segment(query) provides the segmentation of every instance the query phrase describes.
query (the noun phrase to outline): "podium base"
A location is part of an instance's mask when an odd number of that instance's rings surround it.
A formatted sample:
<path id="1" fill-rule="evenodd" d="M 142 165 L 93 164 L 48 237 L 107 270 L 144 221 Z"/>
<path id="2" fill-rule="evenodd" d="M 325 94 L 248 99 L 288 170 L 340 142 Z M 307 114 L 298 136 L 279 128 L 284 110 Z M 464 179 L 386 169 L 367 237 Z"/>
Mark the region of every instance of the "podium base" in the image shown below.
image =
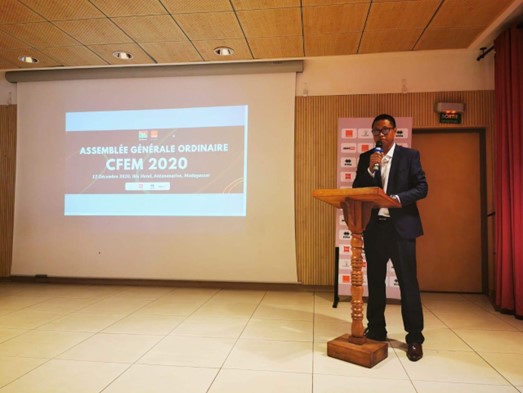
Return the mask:
<path id="1" fill-rule="evenodd" d="M 346 334 L 332 340 L 327 343 L 327 354 L 328 356 L 370 368 L 388 357 L 388 343 L 367 339 L 365 344 L 360 345 L 349 342 L 349 334 Z"/>

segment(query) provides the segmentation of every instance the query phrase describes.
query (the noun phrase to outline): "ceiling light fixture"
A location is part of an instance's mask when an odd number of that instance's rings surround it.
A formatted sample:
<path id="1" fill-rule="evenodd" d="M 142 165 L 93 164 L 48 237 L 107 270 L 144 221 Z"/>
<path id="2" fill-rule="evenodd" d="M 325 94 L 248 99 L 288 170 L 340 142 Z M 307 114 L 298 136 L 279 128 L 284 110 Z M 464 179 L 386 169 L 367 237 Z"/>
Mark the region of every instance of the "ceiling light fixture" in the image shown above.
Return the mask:
<path id="1" fill-rule="evenodd" d="M 18 58 L 19 61 L 27 63 L 37 63 L 40 61 L 36 58 L 31 56 L 27 56 L 24 55 L 20 56 Z"/>
<path id="2" fill-rule="evenodd" d="M 218 47 L 214 49 L 214 53 L 220 56 L 229 56 L 234 54 L 234 50 L 232 48 L 228 47 Z"/>
<path id="3" fill-rule="evenodd" d="M 119 59 L 125 60 L 129 60 L 133 58 L 133 55 L 130 53 L 123 51 L 115 51 L 114 53 L 113 51 L 113 56 Z"/>

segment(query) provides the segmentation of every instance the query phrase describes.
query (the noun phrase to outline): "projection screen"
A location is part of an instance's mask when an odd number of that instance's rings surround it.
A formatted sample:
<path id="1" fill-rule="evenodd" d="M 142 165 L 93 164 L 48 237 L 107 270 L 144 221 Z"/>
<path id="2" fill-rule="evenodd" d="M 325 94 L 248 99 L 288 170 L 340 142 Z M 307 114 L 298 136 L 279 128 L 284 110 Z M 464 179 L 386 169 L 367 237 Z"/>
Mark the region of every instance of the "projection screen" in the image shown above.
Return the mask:
<path id="1" fill-rule="evenodd" d="M 14 240 L 12 274 L 69 277 L 261 282 L 296 282 L 294 211 L 294 117 L 295 73 L 83 80 L 18 83 L 18 126 Z"/>

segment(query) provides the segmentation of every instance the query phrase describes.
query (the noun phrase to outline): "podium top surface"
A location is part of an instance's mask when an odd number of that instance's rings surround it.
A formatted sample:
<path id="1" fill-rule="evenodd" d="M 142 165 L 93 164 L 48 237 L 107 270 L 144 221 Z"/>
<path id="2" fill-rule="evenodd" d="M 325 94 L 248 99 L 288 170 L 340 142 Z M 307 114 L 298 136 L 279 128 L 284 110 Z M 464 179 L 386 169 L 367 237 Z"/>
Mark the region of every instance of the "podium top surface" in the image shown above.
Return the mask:
<path id="1" fill-rule="evenodd" d="M 401 207 L 400 203 L 386 195 L 383 189 L 378 187 L 367 187 L 363 188 L 328 189 L 320 189 L 314 190 L 312 196 L 337 208 L 342 208 L 342 203 L 349 200 L 371 203 L 377 207 L 396 208 Z"/>

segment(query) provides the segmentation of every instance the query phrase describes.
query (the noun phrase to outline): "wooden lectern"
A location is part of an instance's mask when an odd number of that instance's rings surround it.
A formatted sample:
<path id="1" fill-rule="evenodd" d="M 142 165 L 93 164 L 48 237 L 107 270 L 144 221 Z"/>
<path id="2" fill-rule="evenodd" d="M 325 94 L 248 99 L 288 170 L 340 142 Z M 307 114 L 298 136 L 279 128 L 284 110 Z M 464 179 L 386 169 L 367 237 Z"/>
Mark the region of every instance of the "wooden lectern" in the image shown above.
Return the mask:
<path id="1" fill-rule="evenodd" d="M 344 218 L 352 234 L 351 241 L 352 256 L 351 261 L 351 315 L 352 319 L 351 334 L 345 334 L 328 342 L 327 347 L 328 356 L 371 368 L 388 356 L 388 342 L 380 342 L 368 339 L 364 336 L 363 317 L 363 295 L 362 252 L 363 240 L 362 235 L 364 228 L 370 217 L 372 207 L 379 207 L 396 208 L 400 207 L 400 203 L 386 195 L 382 188 L 376 187 L 367 188 L 335 189 L 320 189 L 313 192 L 314 197 L 335 207 L 343 209 Z"/>

